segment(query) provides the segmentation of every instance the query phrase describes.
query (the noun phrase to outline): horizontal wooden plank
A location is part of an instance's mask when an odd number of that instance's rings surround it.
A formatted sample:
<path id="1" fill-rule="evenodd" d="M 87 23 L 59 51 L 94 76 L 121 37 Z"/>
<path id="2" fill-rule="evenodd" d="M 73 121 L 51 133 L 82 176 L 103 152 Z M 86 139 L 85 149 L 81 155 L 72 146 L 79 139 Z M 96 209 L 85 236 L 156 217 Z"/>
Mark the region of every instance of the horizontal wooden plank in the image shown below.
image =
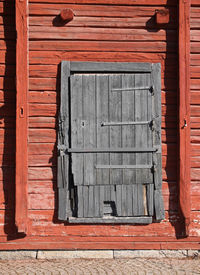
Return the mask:
<path id="1" fill-rule="evenodd" d="M 194 136 L 200 136 L 200 129 L 192 129 L 191 132 L 191 137 Z"/>
<path id="2" fill-rule="evenodd" d="M 152 2 L 151 2 L 147 0 L 84 0 L 84 3 L 87 4 L 98 4 L 117 5 L 132 5 L 130 6 L 137 5 L 148 5 L 150 6 L 159 5 L 163 6 L 168 5 L 175 6 L 177 1 L 178 0 L 155 0 Z M 78 3 L 82 4 L 82 1 L 80 0 L 79 1 L 75 0 L 57 0 L 56 3 L 63 4 L 61 3 L 68 4 L 80 4 Z M 55 0 L 43 0 L 43 3 L 55 3 Z M 29 3 L 40 3 L 40 1 L 38 0 L 30 0 Z"/>
<path id="3" fill-rule="evenodd" d="M 191 184 L 191 194 L 194 196 L 198 196 L 199 198 L 200 194 L 200 181 L 192 181 Z M 200 216 L 200 211 L 199 214 Z"/>
<path id="4" fill-rule="evenodd" d="M 57 165 L 57 152 L 53 155 L 29 155 L 28 158 L 28 163 L 29 167 L 52 167 Z"/>
<path id="5" fill-rule="evenodd" d="M 200 53 L 200 48 L 199 50 L 200 42 L 191 42 L 191 53 L 196 53 L 194 54 L 199 53 Z"/>
<path id="6" fill-rule="evenodd" d="M 175 232 L 174 226 L 166 222 L 153 224 L 146 226 L 131 226 L 127 225 L 125 226 L 121 226 L 97 225 L 99 226 L 93 225 L 88 226 L 86 225 L 81 225 L 77 226 L 73 225 L 67 227 L 62 224 L 58 221 L 52 225 L 52 220 L 54 212 L 53 210 L 45 211 L 46 210 L 40 211 L 29 211 L 30 225 L 30 230 L 33 235 L 44 235 L 42 236 L 49 235 L 62 236 L 66 234 L 73 236 L 79 236 L 81 231 L 81 236 L 108 236 L 106 237 L 115 236 L 146 236 L 144 237 L 153 236 L 161 236 L 170 237 L 174 236 Z"/>
<path id="7" fill-rule="evenodd" d="M 36 142 L 51 142 L 49 143 L 53 142 L 56 142 L 56 136 L 57 138 L 56 131 L 57 130 L 51 129 L 30 129 L 28 134 L 29 136 L 29 142 L 33 143 Z"/>
<path id="8" fill-rule="evenodd" d="M 57 127 L 57 119 L 54 117 L 29 117 L 29 128 L 51 128 L 56 129 Z"/>
<path id="9" fill-rule="evenodd" d="M 34 65 L 30 65 L 29 68 L 29 76 L 32 78 L 54 78 L 58 77 L 59 79 L 60 71 L 59 64 L 56 63 L 55 65 Z M 171 79 L 175 79 L 177 76 L 176 72 L 176 68 L 175 64 L 171 66 L 170 65 L 166 66 L 165 67 L 163 63 L 162 65 L 161 78 L 164 79 L 164 78 Z M 160 60 L 158 60 L 158 63 L 162 61 Z M 155 60 L 154 61 L 155 63 Z"/>
<path id="10" fill-rule="evenodd" d="M 58 125 L 58 122 L 56 117 L 44 117 L 41 116 L 37 117 L 29 117 L 29 128 L 34 128 L 43 129 L 47 128 L 52 129 L 57 129 Z M 162 125 L 161 123 L 162 128 L 167 128 L 176 129 L 177 127 L 177 117 L 173 114 L 167 114 L 167 116 L 162 116 Z M 197 124 L 198 124 L 196 120 L 192 120 L 192 125 Z M 1 125 L 0 123 L 0 127 L 1 129 Z M 1 123 L 1 119 L 0 121 Z M 9 124 L 10 126 L 10 123 Z"/>
<path id="11" fill-rule="evenodd" d="M 30 16 L 35 15 L 40 15 L 44 16 L 49 15 L 55 15 L 55 16 L 59 15 L 61 10 L 64 9 L 68 8 L 72 9 L 75 16 L 87 16 L 114 17 L 127 17 L 144 16 L 142 17 L 148 16 L 152 16 L 155 14 L 155 10 L 160 8 L 155 4 L 152 6 L 143 6 L 142 4 L 134 6 L 128 6 L 122 5 L 118 6 L 112 5 L 85 5 L 86 4 L 84 1 L 84 5 L 63 3 L 52 4 L 46 3 L 45 5 L 41 3 L 29 3 L 29 14 Z M 176 8 L 171 7 L 171 13 L 175 14 L 176 10 Z M 97 3 L 100 4 L 100 2 Z"/>
<path id="12" fill-rule="evenodd" d="M 198 123 L 196 124 L 200 123 L 200 117 L 193 116 L 195 117 L 191 117 L 191 121 L 193 124 Z"/>
<path id="13" fill-rule="evenodd" d="M 58 76 L 57 80 L 56 78 L 29 78 L 29 90 L 32 91 L 55 91 L 59 89 L 59 85 L 60 81 Z M 177 87 L 177 79 L 175 78 L 171 79 L 169 78 L 165 79 L 161 79 L 161 82 L 162 90 L 173 92 L 175 92 Z"/>
<path id="14" fill-rule="evenodd" d="M 198 181 L 200 178 L 200 168 L 191 168 L 191 180 L 196 181 Z"/>
<path id="15" fill-rule="evenodd" d="M 191 0 L 191 5 L 194 6 L 196 6 L 194 5 L 200 6 L 199 0 Z"/>
<path id="16" fill-rule="evenodd" d="M 193 3 L 191 9 L 190 14 L 191 20 L 194 18 L 199 18 L 199 14 L 200 8 L 198 4 L 195 8 L 194 4 Z"/>
<path id="17" fill-rule="evenodd" d="M 96 27 L 123 28 L 143 28 L 154 29 L 156 28 L 155 21 L 151 20 L 151 16 L 145 17 L 131 17 L 133 18 L 127 17 L 129 18 L 123 17 L 100 17 L 80 16 L 75 16 L 72 21 L 68 22 L 67 24 L 63 26 L 59 21 L 55 19 L 55 16 L 47 16 L 43 17 L 39 16 L 30 16 L 29 19 L 29 23 L 30 27 L 35 26 L 45 26 L 52 27 L 52 25 L 57 26 L 62 25 L 62 29 L 68 31 L 66 30 L 70 27 Z M 175 16 L 170 16 L 170 21 L 167 25 L 162 27 L 162 28 L 167 29 L 175 29 L 176 27 L 177 21 L 177 17 Z"/>
<path id="18" fill-rule="evenodd" d="M 192 156 L 190 159 L 191 163 L 191 167 L 194 168 L 200 168 L 200 156 Z"/>
<path id="19" fill-rule="evenodd" d="M 54 212 L 53 210 L 46 210 L 38 211 L 30 210 L 29 212 L 31 231 L 33 235 L 44 236 L 50 236 L 55 235 L 58 242 L 58 235 L 61 239 L 63 235 L 74 236 L 80 236 L 78 242 L 83 242 L 83 238 L 89 236 L 91 244 L 92 242 L 92 237 L 101 239 L 99 237 L 107 238 L 107 241 L 111 241 L 113 239 L 118 236 L 123 236 L 125 241 L 129 236 L 134 236 L 135 240 L 145 237 L 145 241 L 148 241 L 148 238 L 157 237 L 162 238 L 163 236 L 165 241 L 176 235 L 175 234 L 175 230 L 177 230 L 177 235 L 180 230 L 180 223 L 176 224 L 176 219 L 174 222 L 174 216 L 172 216 L 172 224 L 166 221 L 162 223 L 158 223 L 145 226 L 139 226 L 139 227 L 127 225 L 126 226 L 100 225 L 84 225 L 74 226 L 76 225 L 65 226 L 54 218 L 55 223 L 53 225 L 52 223 Z M 183 242 L 184 238 L 179 241 Z M 194 227 L 193 222 L 191 228 Z M 81 236 L 79 235 L 81 231 Z"/>
<path id="20" fill-rule="evenodd" d="M 192 143 L 191 146 L 191 154 L 192 158 L 194 155 L 195 157 L 200 155 L 200 144 Z"/>
<path id="21" fill-rule="evenodd" d="M 137 242 L 129 241 L 125 242 L 122 240 L 117 242 L 107 241 L 96 241 L 90 242 L 92 241 L 86 241 L 80 242 L 79 240 L 75 241 L 68 240 L 73 238 L 69 237 L 60 242 L 51 242 L 50 238 L 48 242 L 41 242 L 37 237 L 35 241 L 34 237 L 31 241 L 21 241 L 19 244 L 13 241 L 1 243 L 1 250 L 17 250 L 19 249 L 24 250 L 28 249 L 33 250 L 41 249 L 42 250 L 64 250 L 62 249 L 69 250 L 86 250 L 90 249 L 97 250 L 103 250 L 107 249 L 114 250 L 127 250 L 127 249 L 131 250 L 138 249 L 136 250 L 151 249 L 157 250 L 164 249 L 178 249 L 199 250 L 199 242 L 189 242 L 182 243 L 178 241 L 176 242 L 147 242 L 145 241 L 141 242 Z M 198 232 L 197 234 L 193 236 L 198 236 Z"/>
<path id="22" fill-rule="evenodd" d="M 58 106 L 55 104 L 40 104 L 30 103 L 29 106 L 29 116 L 32 117 L 36 117 L 40 116 L 45 117 L 45 116 L 56 117 L 57 115 L 58 110 Z M 162 105 L 162 115 L 164 116 L 168 114 L 169 113 L 172 117 L 173 115 L 176 116 L 177 114 L 177 109 L 176 105 L 172 105 L 166 106 L 167 105 Z"/>
<path id="23" fill-rule="evenodd" d="M 172 42 L 177 42 L 177 36 L 176 31 L 170 30 L 157 30 L 154 32 L 150 32 L 144 29 L 134 29 L 128 30 L 130 29 L 114 28 L 104 28 L 100 27 L 96 28 L 78 27 L 71 27 L 66 30 L 62 28 L 58 27 L 53 27 L 33 26 L 30 28 L 29 37 L 31 39 L 43 39 L 41 40 L 47 39 L 54 40 L 52 39 L 67 40 L 88 40 L 93 41 L 91 40 L 104 41 L 165 41 L 168 39 Z M 191 38 L 195 37 L 194 34 Z"/>
<path id="24" fill-rule="evenodd" d="M 151 52 L 158 53 L 173 52 L 175 53 L 177 49 L 176 43 L 167 42 L 167 44 L 164 42 L 125 42 L 127 43 L 121 42 L 116 42 L 98 41 L 100 42 L 94 41 L 81 41 L 81 43 L 78 41 L 30 41 L 30 51 L 86 51 L 91 51 L 118 52 Z M 0 47 L 1 49 L 1 42 Z"/>
<path id="25" fill-rule="evenodd" d="M 200 34 L 199 36 L 199 31 L 197 30 L 191 30 L 190 33 L 190 41 L 193 42 L 199 42 Z"/>
<path id="26" fill-rule="evenodd" d="M 77 61 L 75 60 L 84 61 L 109 61 L 114 62 L 118 61 L 131 62 L 161 62 L 163 70 L 166 61 L 167 66 L 177 66 L 177 55 L 169 53 L 166 56 L 166 53 L 144 53 L 122 52 L 112 52 L 112 50 L 109 52 L 100 52 L 102 51 L 97 52 L 83 51 L 83 49 L 77 52 L 69 51 L 51 51 L 51 52 L 43 50 L 44 51 L 30 51 L 29 56 L 30 61 L 30 65 L 34 64 L 38 64 L 42 65 L 46 64 L 51 65 L 58 65 L 62 60 L 66 60 Z M 1 58 L 1 53 L 0 56 Z"/>
<path id="27" fill-rule="evenodd" d="M 196 105 L 191 105 L 191 116 L 193 117 L 197 116 L 195 117 L 199 117 L 200 115 L 200 106 Z"/>
<path id="28" fill-rule="evenodd" d="M 191 89 L 194 90 L 199 90 L 200 88 L 200 78 L 195 79 L 197 78 L 193 79 L 191 79 L 190 83 L 191 81 Z"/>

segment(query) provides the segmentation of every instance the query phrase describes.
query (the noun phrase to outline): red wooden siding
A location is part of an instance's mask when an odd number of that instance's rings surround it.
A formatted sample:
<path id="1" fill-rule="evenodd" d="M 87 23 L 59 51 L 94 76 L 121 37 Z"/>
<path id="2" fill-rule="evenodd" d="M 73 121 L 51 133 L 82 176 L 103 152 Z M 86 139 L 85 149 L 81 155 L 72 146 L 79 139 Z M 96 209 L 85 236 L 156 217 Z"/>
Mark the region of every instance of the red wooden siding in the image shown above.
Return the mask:
<path id="1" fill-rule="evenodd" d="M 29 199 L 30 233 L 36 235 L 65 235 L 70 231 L 70 235 L 88 236 L 96 232 L 96 236 L 104 235 L 111 236 L 117 232 L 118 236 L 128 235 L 133 236 L 150 236 L 174 236 L 177 225 L 177 218 L 177 168 L 176 164 L 177 116 L 177 66 L 178 62 L 177 47 L 177 10 L 176 3 L 171 1 L 167 5 L 160 1 L 153 1 L 154 5 L 147 0 L 141 6 L 141 1 L 123 1 L 120 6 L 112 1 L 112 5 L 107 5 L 111 1 L 89 1 L 90 5 L 71 1 L 49 1 L 45 2 L 29 1 L 30 25 L 30 53 L 29 130 Z M 56 220 L 57 197 L 56 190 L 56 122 L 59 100 L 59 84 L 60 80 L 59 63 L 63 60 L 100 61 L 162 62 L 162 109 L 163 115 L 162 130 L 163 152 L 163 190 L 166 213 L 166 220 L 160 224 L 154 224 L 140 227 L 130 226 L 79 226 L 75 225 L 65 226 Z M 152 18 L 156 9 L 160 9 L 166 6 L 170 9 L 170 24 L 159 29 Z M 74 19 L 64 26 L 55 26 L 56 18 L 63 8 L 70 8 L 74 13 Z M 39 222 L 42 217 L 43 223 Z M 39 220 L 35 221 L 38 215 Z"/>
<path id="2" fill-rule="evenodd" d="M 199 138 L 200 132 L 199 118 L 200 114 L 200 96 L 199 91 L 200 87 L 199 82 L 200 84 L 200 59 L 199 40 L 198 35 L 200 23 L 200 17 L 199 13 L 200 9 L 200 1 L 192 0 L 190 19 L 190 25 L 191 31 L 190 29 L 191 50 L 190 59 L 191 65 L 190 69 L 191 81 L 191 159 L 190 157 L 191 163 L 191 180 L 192 180 L 191 184 L 192 188 L 191 191 L 194 195 L 192 198 L 191 204 L 194 205 L 194 200 L 199 201 L 200 197 L 199 198 L 200 182 L 200 160 L 199 156 L 200 140 Z M 196 232 L 197 235 L 200 234 L 199 228 L 191 228 L 192 232 Z M 197 207 L 198 212 L 200 209 L 200 205 L 199 202 Z M 194 209 L 192 207 L 192 214 L 194 213 Z M 195 219 L 197 224 L 199 219 Z"/>
<path id="3" fill-rule="evenodd" d="M 72 0 L 29 0 L 29 60 L 28 125 L 28 228 L 27 237 L 16 239 L 14 222 L 15 190 L 15 54 L 15 41 L 14 0 L 0 0 L 0 176 L 0 249 L 113 249 L 180 249 L 188 248 L 199 249 L 200 225 L 199 221 L 200 217 L 200 180 L 200 111 L 199 107 L 200 67 L 200 46 L 198 34 L 200 19 L 200 1 L 192 0 L 191 17 L 191 189 L 191 217 L 190 234 L 187 239 L 178 239 L 184 232 L 178 212 L 178 171 L 177 162 L 178 146 L 177 142 L 178 126 L 178 37 L 178 0 Z M 123 225 L 66 225 L 57 220 L 57 202 L 56 163 L 57 154 L 56 131 L 59 106 L 60 82 L 60 65 L 61 60 L 87 61 L 160 62 L 162 66 L 162 128 L 163 192 L 165 208 L 165 220 L 160 223 L 155 223 L 145 226 Z M 154 19 L 155 10 L 169 7 L 170 15 L 170 23 L 162 26 L 156 26 Z M 74 19 L 64 26 L 59 26 L 56 18 L 63 8 L 70 8 L 74 13 Z M 7 241 L 7 236 L 14 237 L 14 241 Z"/>

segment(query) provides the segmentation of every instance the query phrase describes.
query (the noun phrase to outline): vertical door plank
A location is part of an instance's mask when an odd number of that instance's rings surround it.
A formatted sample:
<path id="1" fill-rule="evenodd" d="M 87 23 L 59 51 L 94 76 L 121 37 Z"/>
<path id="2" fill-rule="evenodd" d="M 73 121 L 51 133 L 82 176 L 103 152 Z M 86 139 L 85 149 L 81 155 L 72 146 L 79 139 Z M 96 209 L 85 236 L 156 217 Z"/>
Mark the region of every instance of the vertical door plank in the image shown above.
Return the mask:
<path id="1" fill-rule="evenodd" d="M 136 90 L 135 93 L 135 120 L 138 121 L 145 121 L 148 119 L 147 94 L 148 92 L 145 90 Z M 146 174 L 145 174 L 147 169 L 136 169 L 136 175 L 137 191 L 138 215 L 144 215 L 144 211 L 143 194 L 143 186 L 142 186 L 144 178 L 146 178 Z M 147 146 L 147 129 L 148 125 L 136 125 L 136 129 L 135 133 L 136 139 L 136 147 L 142 148 Z M 144 87 L 148 84 L 147 82 L 147 78 L 146 74 L 138 74 L 136 75 L 135 76 L 135 86 L 138 87 Z M 136 164 L 147 164 L 147 153 L 136 153 Z"/>
<path id="2" fill-rule="evenodd" d="M 147 187 L 147 200 L 148 210 L 148 214 L 149 216 L 153 216 L 154 210 L 154 186 L 153 184 L 148 184 Z"/>
<path id="3" fill-rule="evenodd" d="M 120 75 L 110 75 L 109 80 L 110 85 L 109 98 L 109 120 L 112 122 L 121 122 L 122 116 L 122 96 L 120 92 L 115 92 L 111 90 L 123 87 L 122 86 L 122 76 Z M 110 147 L 113 148 L 121 148 L 122 146 L 122 127 L 120 126 L 110 126 Z M 110 174 L 110 178 L 111 184 L 122 184 L 122 169 L 111 169 Z M 118 153 L 111 153 L 110 156 L 110 164 L 117 165 L 122 164 L 122 154 Z"/>
<path id="4" fill-rule="evenodd" d="M 95 210 L 94 203 L 94 186 L 90 186 L 88 187 L 89 189 L 89 196 L 88 200 L 89 198 L 88 209 L 88 217 L 94 217 Z"/>
<path id="5" fill-rule="evenodd" d="M 127 210 L 128 212 L 127 205 L 128 207 L 127 198 L 127 185 L 122 184 L 124 185 L 121 186 L 121 190 L 122 194 L 121 193 L 122 199 L 122 203 L 121 210 L 122 208 L 121 212 L 122 211 L 121 215 L 123 216 L 127 216 Z"/>
<path id="6" fill-rule="evenodd" d="M 83 129 L 84 133 L 84 147 L 87 148 L 96 148 L 96 82 L 95 75 L 83 75 L 82 89 L 83 93 L 83 121 L 84 125 Z M 94 153 L 86 153 L 88 154 L 84 154 L 84 184 L 87 185 L 94 185 L 96 181 L 96 170 L 94 167 L 94 165 L 96 161 L 96 154 Z"/>
<path id="7" fill-rule="evenodd" d="M 84 215 L 84 206 L 83 191 L 83 186 L 79 186 L 81 185 L 77 186 L 77 216 L 79 217 L 83 217 Z"/>
<path id="8" fill-rule="evenodd" d="M 100 185 L 100 203 L 99 207 L 100 217 L 103 217 L 104 211 L 104 196 L 105 190 L 104 192 L 105 186 Z"/>
<path id="9" fill-rule="evenodd" d="M 122 216 L 122 185 L 116 185 L 116 204 L 117 212 L 117 216 Z"/>
<path id="10" fill-rule="evenodd" d="M 135 93 L 134 89 L 132 90 L 127 90 L 121 91 L 122 97 L 122 121 L 126 121 L 130 122 L 135 121 L 135 114 L 134 110 L 135 100 Z M 122 144 L 123 148 L 129 147 L 130 148 L 135 146 L 135 126 L 133 125 L 124 125 L 126 126 L 122 126 Z M 136 181 L 136 176 L 135 169 L 123 169 L 123 184 L 134 184 Z M 135 75 L 131 74 L 126 74 L 122 75 L 122 86 L 124 89 L 134 87 L 135 83 Z M 126 165 L 135 165 L 135 154 L 133 153 L 130 154 L 128 153 L 124 154 L 123 155 L 123 164 Z"/>
<path id="11" fill-rule="evenodd" d="M 82 84 L 83 80 L 82 79 L 82 75 L 73 75 L 75 76 L 71 76 L 70 80 L 71 88 L 71 144 L 72 148 L 83 148 L 84 144 L 83 127 L 84 127 L 83 114 L 83 108 L 82 103 L 83 99 Z M 84 155 L 82 154 L 78 154 L 74 153 L 73 155 L 72 153 L 72 171 L 74 183 L 76 185 L 83 185 L 84 179 Z"/>
<path id="12" fill-rule="evenodd" d="M 133 214 L 133 210 L 132 212 L 133 206 L 133 192 L 132 187 L 129 183 L 129 185 L 127 185 L 127 195 L 126 199 L 127 201 L 127 216 L 132 216 Z"/>
<path id="13" fill-rule="evenodd" d="M 84 208 L 84 217 L 88 217 L 89 202 L 89 186 L 83 186 L 83 196 L 84 200 L 83 204 Z"/>
<path id="14" fill-rule="evenodd" d="M 94 217 L 100 217 L 100 187 L 99 185 L 95 185 L 94 188 Z"/>
<path id="15" fill-rule="evenodd" d="M 155 181 L 155 189 L 154 200 L 155 210 L 156 220 L 160 220 L 164 219 L 164 208 L 162 196 L 162 165 L 161 144 L 161 65 L 159 64 L 152 64 L 152 80 L 154 88 L 153 104 L 153 108 L 155 120 L 155 124 L 153 134 L 154 134 L 153 139 L 154 146 L 158 148 L 158 151 L 154 156 L 156 168 L 154 175 Z"/>
<path id="16" fill-rule="evenodd" d="M 68 134 L 69 124 L 69 86 L 70 66 L 70 62 L 63 62 L 61 66 L 61 101 L 59 118 L 59 122 L 58 145 L 60 146 L 64 146 L 64 148 L 69 148 L 69 138 Z M 58 175 L 57 179 L 58 185 L 58 218 L 62 220 L 66 220 L 71 214 L 71 210 L 69 198 L 69 156 L 60 151 L 58 158 Z"/>
<path id="17" fill-rule="evenodd" d="M 107 75 L 97 75 L 96 78 L 96 98 L 97 104 L 96 109 L 97 115 L 96 119 L 97 135 L 97 148 L 105 148 L 105 147 L 109 148 L 109 139 L 110 127 L 102 127 L 102 123 L 108 121 L 109 117 L 109 76 Z M 104 184 L 109 184 L 110 182 L 110 173 L 109 169 L 97 169 L 97 183 L 95 183 L 99 185 Z M 110 156 L 109 153 L 99 153 L 101 154 L 97 154 L 97 164 L 104 165 L 109 165 L 109 160 Z"/>
<path id="18" fill-rule="evenodd" d="M 138 186 L 137 184 L 133 184 L 132 187 L 132 208 L 133 216 L 138 216 L 138 197 L 137 192 Z"/>

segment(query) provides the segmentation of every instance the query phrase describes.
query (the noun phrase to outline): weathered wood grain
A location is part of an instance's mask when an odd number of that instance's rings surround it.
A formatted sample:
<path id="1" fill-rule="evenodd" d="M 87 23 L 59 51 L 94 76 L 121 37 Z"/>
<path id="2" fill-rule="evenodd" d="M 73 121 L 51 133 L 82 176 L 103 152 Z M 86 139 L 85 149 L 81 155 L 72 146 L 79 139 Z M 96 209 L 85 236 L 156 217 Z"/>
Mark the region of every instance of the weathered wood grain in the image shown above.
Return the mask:
<path id="1" fill-rule="evenodd" d="M 176 53 L 176 43 L 168 42 L 167 46 L 165 42 L 138 42 L 111 42 L 103 41 L 99 42 L 95 41 L 82 41 L 81 43 L 78 41 L 30 41 L 30 51 L 86 51 L 90 51 L 119 52 L 143 52 L 156 53 L 154 52 L 164 53 L 167 51 L 171 53 Z M 194 42 L 192 45 L 195 43 L 195 48 L 193 47 L 191 48 L 198 51 L 198 43 Z M 2 44 L 2 48 L 5 49 L 5 48 Z M 1 48 L 1 42 L 0 45 Z"/>
<path id="2" fill-rule="evenodd" d="M 101 17 L 79 16 L 81 17 L 76 16 L 72 21 L 67 23 L 67 25 L 63 26 L 62 27 L 63 30 L 67 30 L 69 26 L 70 27 L 100 27 L 121 28 L 131 29 L 142 28 L 146 28 L 147 21 L 149 21 L 148 25 L 148 29 L 155 29 L 156 25 L 155 26 L 155 21 L 150 21 L 151 16 L 143 17 L 144 16 L 138 17 L 127 18 L 125 17 Z M 55 21 L 55 16 L 48 16 L 44 17 L 36 16 L 30 16 L 29 19 L 29 25 L 32 26 L 45 26 L 52 27 L 52 23 L 54 19 Z M 177 18 L 172 16 L 170 22 L 166 25 L 168 26 L 163 26 L 164 29 L 175 29 L 176 27 L 177 22 Z M 193 19 L 193 24 L 195 24 L 194 20 Z M 1 16 L 0 18 L 0 24 L 1 22 Z"/>
<path id="3" fill-rule="evenodd" d="M 177 63 L 177 55 L 172 53 L 158 53 L 126 52 L 112 52 L 112 50 L 107 52 L 103 51 L 103 52 L 99 51 L 95 52 L 95 51 L 89 52 L 91 51 L 85 51 L 81 50 L 77 52 L 69 51 L 66 52 L 57 50 L 49 52 L 50 51 L 30 51 L 29 56 L 30 64 L 41 65 L 49 64 L 50 65 L 57 65 L 63 60 L 96 61 L 110 61 L 114 62 L 118 61 L 125 62 L 157 62 L 162 63 L 162 69 L 164 70 L 168 68 L 169 66 L 176 67 Z M 168 64 L 165 68 L 165 61 Z M 4 57 L 4 50 L 2 53 Z M 1 53 L 0 56 L 1 59 Z"/>
<path id="4" fill-rule="evenodd" d="M 138 17 L 141 16 L 152 16 L 155 14 L 155 10 L 160 8 L 159 7 L 159 6 L 154 5 L 153 7 L 149 6 L 144 6 L 140 5 L 134 6 L 126 6 L 120 5 L 120 8 L 119 6 L 111 5 L 89 5 L 69 4 L 65 3 L 65 4 L 60 3 L 58 4 L 53 4 L 45 3 L 47 4 L 35 3 L 30 3 L 29 6 L 29 12 L 30 16 L 35 15 L 44 15 L 42 16 L 51 15 L 55 15 L 55 16 L 59 15 L 61 10 L 68 8 L 72 9 L 75 16 L 91 16 L 110 17 L 112 14 L 112 17 L 130 17 L 132 18 L 136 16 Z M 172 7 L 170 12 L 175 14 L 176 10 L 177 9 Z"/>
<path id="5" fill-rule="evenodd" d="M 148 30 L 140 29 L 135 29 L 133 30 L 121 28 L 118 29 L 109 27 L 110 28 L 104 28 L 100 27 L 96 28 L 94 27 L 90 28 L 84 27 L 71 27 L 65 30 L 65 29 L 58 27 L 53 27 L 55 28 L 44 26 L 46 27 L 40 26 L 31 26 L 30 29 L 30 34 L 29 39 L 40 39 L 45 40 L 49 39 L 70 40 L 88 40 L 109 41 L 107 40 L 114 41 L 144 41 L 142 40 L 149 41 L 166 41 L 166 37 L 172 42 L 176 42 L 176 31 L 171 30 L 165 31 L 166 30 L 161 30 L 154 32 L 149 32 Z M 190 37 L 195 41 L 195 33 Z M 1 35 L 1 28 L 0 33 Z"/>

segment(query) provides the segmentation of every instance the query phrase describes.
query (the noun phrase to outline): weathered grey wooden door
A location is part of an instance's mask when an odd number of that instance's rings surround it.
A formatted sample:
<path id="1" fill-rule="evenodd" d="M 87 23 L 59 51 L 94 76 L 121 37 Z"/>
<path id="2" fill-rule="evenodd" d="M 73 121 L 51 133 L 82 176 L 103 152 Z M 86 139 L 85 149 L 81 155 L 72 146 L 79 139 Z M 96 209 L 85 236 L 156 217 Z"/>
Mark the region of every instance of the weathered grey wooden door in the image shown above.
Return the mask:
<path id="1" fill-rule="evenodd" d="M 62 78 L 62 82 L 68 83 L 67 91 L 68 95 L 66 105 L 67 105 L 68 121 L 65 125 L 64 134 L 68 140 L 60 157 L 65 159 L 65 164 L 69 175 L 64 175 L 67 186 L 61 190 L 61 200 L 64 192 L 65 201 L 60 202 L 61 213 L 65 212 L 65 217 L 71 222 L 89 222 L 150 223 L 154 214 L 158 220 L 163 218 L 163 209 L 161 191 L 162 178 L 161 173 L 161 126 L 160 75 L 159 64 L 151 64 L 121 63 L 120 70 L 115 63 L 95 63 L 95 70 L 91 63 L 92 70 L 85 72 L 83 63 L 74 63 L 78 66 L 77 71 L 69 72 L 68 80 Z M 123 64 L 127 66 L 129 70 L 123 69 Z M 61 109 L 63 113 L 63 103 L 61 102 Z M 80 73 L 80 64 L 83 66 Z M 103 69 L 106 65 L 109 69 Z M 58 173 L 64 173 L 59 169 Z M 66 95 L 62 97 L 66 100 Z"/>

